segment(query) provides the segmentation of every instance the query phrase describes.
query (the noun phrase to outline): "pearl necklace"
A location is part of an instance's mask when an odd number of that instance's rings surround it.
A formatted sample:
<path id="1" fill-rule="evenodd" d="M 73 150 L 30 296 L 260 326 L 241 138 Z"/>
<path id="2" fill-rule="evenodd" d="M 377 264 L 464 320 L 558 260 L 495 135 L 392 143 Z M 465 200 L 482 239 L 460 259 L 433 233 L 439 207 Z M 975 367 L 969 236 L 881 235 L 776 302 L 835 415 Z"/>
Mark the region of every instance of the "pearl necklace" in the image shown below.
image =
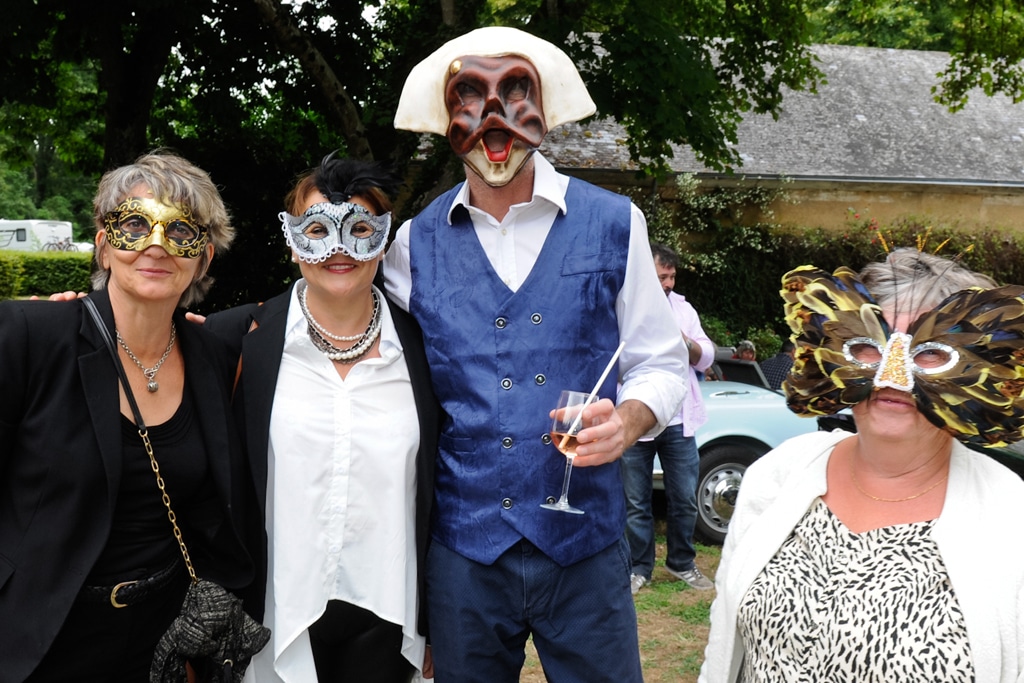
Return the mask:
<path id="1" fill-rule="evenodd" d="M 299 297 L 302 310 L 309 324 L 316 328 L 322 337 L 337 341 L 347 342 L 360 341 L 366 336 L 368 329 L 360 334 L 348 336 L 338 336 L 333 334 L 320 324 L 309 312 L 307 300 L 308 287 L 303 287 L 300 292 Z M 375 297 L 375 305 L 374 316 L 377 313 L 376 308 L 377 302 Z"/>
<path id="2" fill-rule="evenodd" d="M 382 316 L 380 296 L 374 287 L 370 290 L 373 300 L 373 310 L 370 321 L 366 329 L 362 334 L 349 337 L 341 337 L 330 334 L 312 315 L 308 307 L 306 298 L 307 288 L 303 285 L 298 297 L 301 311 L 306 319 L 308 336 L 316 348 L 333 362 L 344 363 L 354 363 L 369 352 L 381 332 Z M 331 343 L 330 339 L 341 341 L 355 341 L 356 343 L 346 349 L 338 348 Z"/>
<path id="3" fill-rule="evenodd" d="M 129 357 L 142 371 L 147 380 L 147 388 L 150 393 L 154 393 L 159 389 L 159 385 L 155 378 L 156 374 L 170 354 L 174 345 L 176 337 L 176 328 L 172 320 L 170 338 L 168 344 L 163 354 L 154 366 L 150 368 L 146 368 L 126 344 L 120 334 L 119 330 L 115 329 L 116 339 Z"/>

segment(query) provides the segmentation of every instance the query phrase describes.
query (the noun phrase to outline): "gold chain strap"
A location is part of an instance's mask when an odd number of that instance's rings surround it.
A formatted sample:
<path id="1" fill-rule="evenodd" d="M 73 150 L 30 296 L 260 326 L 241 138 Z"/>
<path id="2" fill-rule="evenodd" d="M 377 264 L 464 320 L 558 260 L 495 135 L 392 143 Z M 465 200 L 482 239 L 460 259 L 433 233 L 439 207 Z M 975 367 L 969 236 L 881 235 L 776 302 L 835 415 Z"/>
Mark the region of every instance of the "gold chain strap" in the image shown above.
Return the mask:
<path id="1" fill-rule="evenodd" d="M 157 481 L 157 485 L 162 495 L 162 501 L 167 510 L 167 516 L 173 527 L 173 534 L 179 545 L 187 569 L 193 584 L 198 583 L 198 579 L 190 558 L 188 550 L 183 538 L 182 533 L 176 522 L 176 516 L 171 507 L 169 496 L 165 489 L 165 484 L 159 469 L 148 434 L 148 430 L 141 428 L 138 432 L 142 439 L 154 473 Z"/>

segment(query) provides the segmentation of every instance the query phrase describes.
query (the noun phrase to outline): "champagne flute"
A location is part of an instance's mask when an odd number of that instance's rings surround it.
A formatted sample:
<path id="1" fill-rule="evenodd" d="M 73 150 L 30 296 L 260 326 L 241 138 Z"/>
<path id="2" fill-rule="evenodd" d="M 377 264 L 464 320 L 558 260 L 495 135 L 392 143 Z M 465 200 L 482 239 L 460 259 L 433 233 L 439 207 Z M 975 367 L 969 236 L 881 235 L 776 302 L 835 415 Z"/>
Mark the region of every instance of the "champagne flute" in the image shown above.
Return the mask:
<path id="1" fill-rule="evenodd" d="M 566 465 L 561 496 L 557 502 L 541 504 L 541 507 L 576 514 L 585 514 L 582 510 L 573 507 L 568 503 L 567 494 L 570 477 L 578 443 L 576 436 L 582 427 L 582 412 L 597 396 L 598 391 L 611 371 L 625 346 L 625 341 L 621 341 L 608 362 L 592 391 L 588 395 L 580 392 L 562 391 L 554 416 L 551 433 L 554 445 L 566 456 Z"/>
<path id="2" fill-rule="evenodd" d="M 544 503 L 539 507 L 575 514 L 584 514 L 584 511 L 569 505 L 567 494 L 578 442 L 576 436 L 582 428 L 582 411 L 590 402 L 590 395 L 582 392 L 563 390 L 560 395 L 554 414 L 551 429 L 552 444 L 565 456 L 566 464 L 560 498 L 554 503 Z"/>

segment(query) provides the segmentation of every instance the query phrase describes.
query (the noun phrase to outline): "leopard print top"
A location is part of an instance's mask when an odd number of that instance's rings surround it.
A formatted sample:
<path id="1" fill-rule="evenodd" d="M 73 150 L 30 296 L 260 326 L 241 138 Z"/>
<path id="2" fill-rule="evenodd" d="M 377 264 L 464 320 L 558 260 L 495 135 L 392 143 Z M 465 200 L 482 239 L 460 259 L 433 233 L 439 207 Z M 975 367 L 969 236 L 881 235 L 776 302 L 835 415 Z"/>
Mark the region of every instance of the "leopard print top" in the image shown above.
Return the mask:
<path id="1" fill-rule="evenodd" d="M 925 682 L 957 683 L 974 681 L 974 669 L 963 616 L 931 532 L 934 521 L 897 525 L 854 534 L 818 498 L 744 596 L 739 608 L 738 629 L 746 652 L 742 672 L 742 682 L 818 683 Z"/>

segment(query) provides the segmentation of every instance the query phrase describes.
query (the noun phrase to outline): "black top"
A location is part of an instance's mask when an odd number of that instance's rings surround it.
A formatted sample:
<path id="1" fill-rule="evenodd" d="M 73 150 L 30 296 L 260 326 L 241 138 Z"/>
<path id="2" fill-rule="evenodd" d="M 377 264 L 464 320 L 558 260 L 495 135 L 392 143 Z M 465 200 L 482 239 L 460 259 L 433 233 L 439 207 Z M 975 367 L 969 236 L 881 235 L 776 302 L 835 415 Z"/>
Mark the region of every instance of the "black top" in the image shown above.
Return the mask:
<path id="1" fill-rule="evenodd" d="M 43 657 L 111 537 L 125 454 L 117 374 L 103 339 L 80 300 L 66 302 L 0 301 L 0 663 L 0 682 L 24 680 Z M 252 581 L 253 568 L 239 534 L 252 484 L 228 402 L 234 370 L 220 341 L 185 319 L 180 311 L 174 315 L 185 365 L 185 382 L 194 403 L 193 419 L 208 457 L 209 477 L 216 493 L 211 505 L 197 506 L 186 521 L 177 511 L 198 575 L 236 590 Z M 106 291 L 90 293 L 112 337 L 113 315 Z M 155 502 L 160 503 L 155 483 L 151 484 Z"/>
<path id="2" fill-rule="evenodd" d="M 85 582 L 89 585 L 111 585 L 127 579 L 150 575 L 169 565 L 181 554 L 148 457 L 134 420 L 122 415 L 121 430 L 123 447 L 121 479 L 112 521 L 110 536 L 104 549 Z M 180 525 L 185 525 L 206 505 L 215 504 L 216 494 L 210 475 L 206 452 L 193 409 L 193 403 L 186 388 L 182 401 L 174 415 L 165 423 L 147 427 L 154 452 L 173 509 Z M 188 535 L 183 531 L 184 542 L 189 543 Z"/>

